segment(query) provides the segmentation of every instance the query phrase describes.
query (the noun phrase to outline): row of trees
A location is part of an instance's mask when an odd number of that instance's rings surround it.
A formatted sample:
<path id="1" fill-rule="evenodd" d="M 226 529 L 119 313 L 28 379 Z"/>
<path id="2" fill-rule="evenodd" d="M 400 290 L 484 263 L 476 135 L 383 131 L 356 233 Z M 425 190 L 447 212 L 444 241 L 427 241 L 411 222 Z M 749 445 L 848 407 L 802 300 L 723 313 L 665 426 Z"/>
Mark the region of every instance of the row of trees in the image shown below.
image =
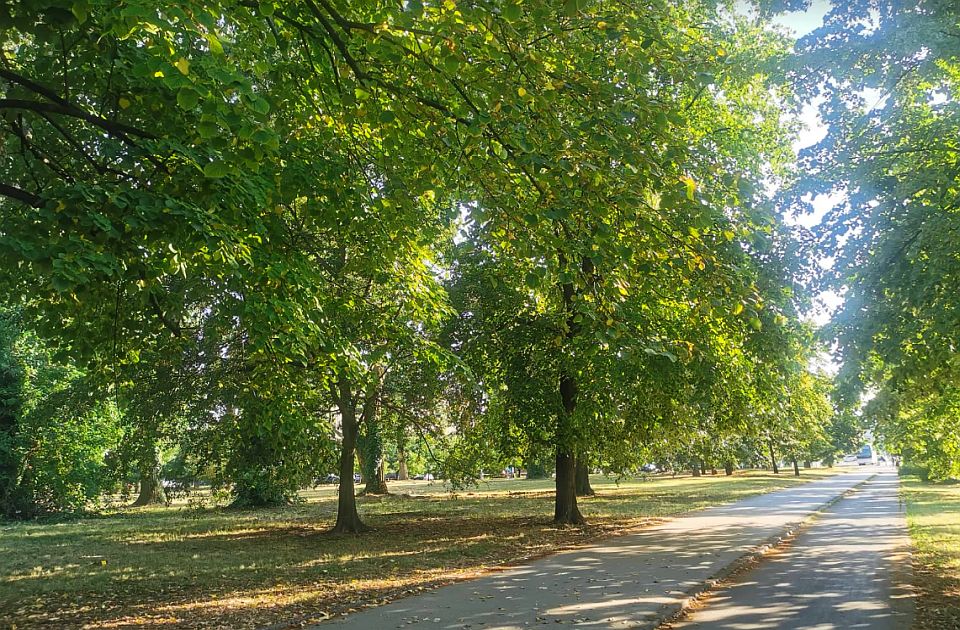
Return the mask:
<path id="1" fill-rule="evenodd" d="M 802 42 L 804 54 L 797 74 L 807 79 L 811 97 L 822 100 L 821 111 L 831 131 L 824 141 L 801 156 L 808 176 L 800 194 L 836 193 L 843 201 L 825 218 L 820 234 L 824 251 L 836 259 L 824 276 L 824 286 L 844 294 L 845 301 L 828 332 L 842 354 L 843 366 L 838 383 L 844 409 L 860 410 L 892 452 L 901 453 L 935 479 L 960 475 L 960 425 L 955 416 L 960 397 L 956 342 L 960 328 L 960 301 L 955 288 L 960 285 L 958 192 L 960 113 L 957 100 L 960 92 L 960 7 L 955 2 L 934 0 L 912 3 L 870 0 L 839 3 L 828 16 L 825 27 Z"/>
<path id="2" fill-rule="evenodd" d="M 411 427 L 449 445 L 443 460 L 462 480 L 506 461 L 551 459 L 556 478 L 555 522 L 582 523 L 576 492 L 577 469 L 627 470 L 652 457 L 681 452 L 692 467 L 730 463 L 746 442 L 801 461 L 834 452 L 827 382 L 808 372 L 814 340 L 797 315 L 806 302 L 799 242 L 779 220 L 767 190 L 791 183 L 794 94 L 783 64 L 790 43 L 758 17 L 741 17 L 723 2 L 497 2 L 245 1 L 42 1 L 3 6 L 0 63 L 3 158 L 0 162 L 0 278 L 27 330 L 55 345 L 61 362 L 77 365 L 96 400 L 109 400 L 145 488 L 156 487 L 159 446 L 172 444 L 230 485 L 239 506 L 285 502 L 336 459 L 340 478 L 336 532 L 361 532 L 353 478 L 358 453 L 372 492 L 382 488 L 384 444 L 400 450 Z M 14 413 L 3 431 L 19 436 L 26 424 Z"/>

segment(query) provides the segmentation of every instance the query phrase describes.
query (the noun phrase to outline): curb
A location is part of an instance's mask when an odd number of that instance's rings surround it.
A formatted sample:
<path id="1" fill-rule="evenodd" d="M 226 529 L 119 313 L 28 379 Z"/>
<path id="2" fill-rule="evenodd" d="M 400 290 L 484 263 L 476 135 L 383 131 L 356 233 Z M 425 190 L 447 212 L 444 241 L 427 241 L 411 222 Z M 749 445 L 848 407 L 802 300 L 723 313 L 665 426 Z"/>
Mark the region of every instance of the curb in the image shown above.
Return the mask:
<path id="1" fill-rule="evenodd" d="M 703 600 L 728 582 L 736 575 L 749 568 L 769 554 L 787 545 L 815 521 L 827 510 L 840 501 L 854 493 L 862 486 L 876 477 L 874 473 L 821 505 L 799 520 L 789 524 L 711 575 L 703 582 L 687 590 L 684 599 L 678 603 L 664 604 L 651 619 L 652 627 L 658 630 L 666 630 L 686 616 L 688 612 Z"/>

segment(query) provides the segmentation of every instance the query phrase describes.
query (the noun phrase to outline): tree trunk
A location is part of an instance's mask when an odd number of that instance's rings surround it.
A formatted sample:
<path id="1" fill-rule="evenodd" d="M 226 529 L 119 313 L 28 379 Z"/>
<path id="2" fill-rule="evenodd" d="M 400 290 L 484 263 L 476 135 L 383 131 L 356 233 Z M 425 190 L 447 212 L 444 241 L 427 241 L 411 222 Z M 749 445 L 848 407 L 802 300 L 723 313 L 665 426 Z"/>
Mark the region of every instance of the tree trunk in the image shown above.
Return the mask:
<path id="1" fill-rule="evenodd" d="M 557 430 L 555 435 L 556 455 L 556 479 L 554 523 L 558 525 L 577 524 L 585 524 L 584 519 L 578 508 L 575 478 L 576 474 L 576 459 L 574 447 L 574 435 L 572 423 L 577 404 L 578 388 L 575 376 L 571 371 L 569 366 L 562 365 L 558 384 L 562 407 L 557 416 Z M 581 328 L 580 323 L 576 321 L 576 311 L 574 301 L 577 290 L 573 282 L 567 282 L 560 285 L 566 326 L 565 338 L 568 343 L 574 341 Z M 593 273 L 593 262 L 588 258 L 583 258 L 579 265 L 588 277 Z M 562 252 L 558 252 L 558 257 L 561 267 L 565 266 L 567 256 Z"/>
<path id="2" fill-rule="evenodd" d="M 794 475 L 796 476 L 800 476 L 800 470 L 797 459 L 793 457 L 792 464 L 793 462 Z"/>
<path id="3" fill-rule="evenodd" d="M 358 453 L 362 454 L 361 461 L 361 469 L 365 485 L 363 494 L 383 495 L 388 493 L 383 455 L 383 442 L 380 430 L 379 415 L 379 384 L 380 370 L 375 370 L 375 379 L 365 392 L 362 416 L 363 434 L 358 439 Z"/>
<path id="4" fill-rule="evenodd" d="M 343 437 L 341 445 L 341 453 L 339 470 L 340 480 L 338 491 L 338 506 L 336 523 L 331 532 L 335 533 L 359 533 L 370 530 L 362 522 L 357 511 L 354 483 L 355 454 L 359 428 L 351 387 L 341 378 L 335 392 L 338 407 L 340 411 Z"/>
<path id="5" fill-rule="evenodd" d="M 388 490 L 386 480 L 384 460 L 380 459 L 377 468 L 368 475 L 365 482 L 364 494 L 370 494 L 383 495 L 388 494 Z"/>
<path id="6" fill-rule="evenodd" d="M 564 372 L 560 377 L 559 389 L 564 410 L 558 415 L 558 422 L 556 454 L 556 482 L 554 523 L 560 525 L 574 524 L 579 525 L 585 522 L 578 508 L 575 479 L 576 475 L 576 460 L 571 443 L 572 433 L 571 420 L 576 407 L 577 387 L 574 377 Z"/>
<path id="7" fill-rule="evenodd" d="M 773 469 L 774 474 L 779 474 L 779 469 L 775 455 L 773 442 L 771 438 L 768 442 L 769 453 Z"/>
<path id="8" fill-rule="evenodd" d="M 595 492 L 590 484 L 589 469 L 584 458 L 580 458 L 576 463 L 575 482 L 575 492 L 578 497 L 589 496 L 594 496 Z"/>
<path id="9" fill-rule="evenodd" d="M 692 467 L 692 473 L 694 477 L 700 477 L 702 473 L 701 466 L 698 459 L 694 459 Z"/>
<path id="10" fill-rule="evenodd" d="M 527 474 L 526 478 L 529 480 L 541 479 L 545 479 L 549 477 L 547 469 L 539 455 L 535 457 L 531 456 L 529 460 L 525 464 Z"/>
<path id="11" fill-rule="evenodd" d="M 734 471 L 734 466 L 732 462 L 728 461 L 724 463 L 724 469 L 726 477 L 727 476 L 732 476 Z"/>
<path id="12" fill-rule="evenodd" d="M 715 467 L 711 467 L 711 474 L 712 476 L 716 476 L 718 473 L 717 469 Z"/>
<path id="13" fill-rule="evenodd" d="M 812 467 L 812 461 L 808 460 L 804 460 L 803 467 L 806 469 L 811 469 Z"/>
<path id="14" fill-rule="evenodd" d="M 406 442 L 406 434 L 402 426 L 398 431 L 397 440 L 398 464 L 398 468 L 397 481 L 405 481 L 409 479 L 409 475 L 407 463 Z"/>
<path id="15" fill-rule="evenodd" d="M 701 475 L 706 475 L 706 469 L 705 462 L 701 460 L 700 465 L 700 471 Z"/>
<path id="16" fill-rule="evenodd" d="M 159 474 L 159 460 L 155 448 L 152 444 L 145 450 L 140 463 L 140 471 L 139 494 L 132 507 L 140 507 L 150 505 L 166 503 L 166 495 Z"/>

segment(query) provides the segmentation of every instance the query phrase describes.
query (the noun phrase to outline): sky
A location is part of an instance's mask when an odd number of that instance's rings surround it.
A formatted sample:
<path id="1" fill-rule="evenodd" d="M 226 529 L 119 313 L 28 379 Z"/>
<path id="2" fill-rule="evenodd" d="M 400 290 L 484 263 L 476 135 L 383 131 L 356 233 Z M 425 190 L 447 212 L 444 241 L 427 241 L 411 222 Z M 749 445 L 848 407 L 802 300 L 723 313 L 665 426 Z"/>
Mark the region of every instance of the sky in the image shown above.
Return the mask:
<path id="1" fill-rule="evenodd" d="M 791 12 L 780 16 L 774 21 L 794 32 L 797 37 L 805 35 L 819 27 L 830 7 L 830 0 L 814 0 L 806 11 Z M 795 151 L 814 145 L 826 136 L 827 128 L 819 117 L 817 103 L 812 101 L 802 108 L 800 118 L 806 127 L 794 144 Z M 810 228 L 820 223 L 824 216 L 842 197 L 838 195 L 821 195 L 810 200 L 812 212 L 802 215 L 785 217 L 785 221 L 789 224 Z M 822 326 L 828 322 L 831 316 L 843 302 L 843 297 L 831 290 L 820 294 L 815 298 L 813 310 L 806 314 L 806 318 L 818 326 Z M 835 373 L 839 368 L 838 357 L 828 354 L 816 358 L 810 367 L 815 370 Z M 820 264 L 829 264 L 829 259 L 825 256 Z"/>

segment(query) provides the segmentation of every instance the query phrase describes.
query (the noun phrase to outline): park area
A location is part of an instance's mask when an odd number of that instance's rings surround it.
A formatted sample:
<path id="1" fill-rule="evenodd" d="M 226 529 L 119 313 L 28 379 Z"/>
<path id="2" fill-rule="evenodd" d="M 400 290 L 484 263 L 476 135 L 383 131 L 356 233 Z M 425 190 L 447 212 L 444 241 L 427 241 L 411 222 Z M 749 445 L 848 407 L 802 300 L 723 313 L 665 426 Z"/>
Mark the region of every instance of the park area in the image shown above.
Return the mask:
<path id="1" fill-rule="evenodd" d="M 719 630 L 960 628 L 960 360 L 960 1 L 927 0 L 0 0 L 0 628 L 166 628 L 402 627 L 519 629 L 550 624 Z"/>
<path id="2" fill-rule="evenodd" d="M 592 479 L 597 495 L 583 501 L 591 526 L 565 530 L 552 525 L 548 515 L 552 499 L 550 480 L 505 480 L 486 482 L 474 490 L 452 494 L 439 483 L 402 482 L 391 485 L 391 495 L 359 499 L 365 518 L 377 531 L 363 537 L 330 535 L 336 513 L 336 496 L 331 488 L 304 491 L 302 504 L 270 510 L 235 510 L 193 506 L 180 500 L 167 507 L 112 510 L 98 517 L 65 522 L 0 525 L 0 608 L 17 627 L 54 626 L 136 627 L 153 624 L 162 627 L 258 628 L 296 626 L 408 595 L 430 587 L 609 536 L 685 512 L 807 482 L 835 471 L 811 470 L 798 477 L 754 471 L 700 478 L 660 476 L 617 480 L 600 476 Z"/>

